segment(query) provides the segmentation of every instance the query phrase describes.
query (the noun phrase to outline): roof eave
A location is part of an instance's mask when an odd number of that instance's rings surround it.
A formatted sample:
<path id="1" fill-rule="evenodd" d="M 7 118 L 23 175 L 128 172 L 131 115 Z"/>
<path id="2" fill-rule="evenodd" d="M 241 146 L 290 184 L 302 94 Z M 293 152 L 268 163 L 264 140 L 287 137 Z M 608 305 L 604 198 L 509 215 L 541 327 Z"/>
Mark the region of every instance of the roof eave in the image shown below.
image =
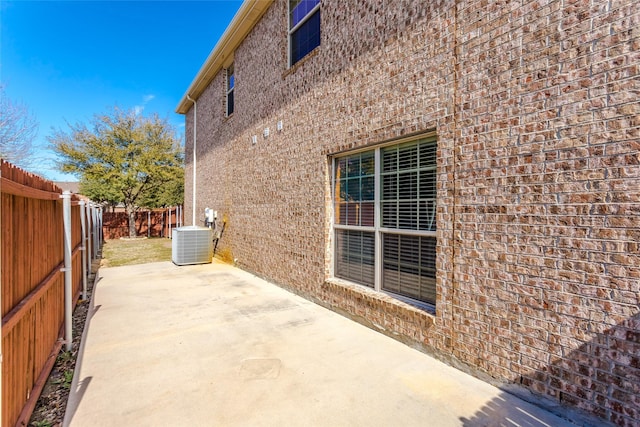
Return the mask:
<path id="1" fill-rule="evenodd" d="M 232 58 L 235 50 L 254 27 L 264 14 L 274 0 L 245 0 L 229 25 L 207 58 L 194 79 L 180 101 L 175 111 L 180 114 L 186 114 L 191 107 L 192 103 L 188 100 L 187 96 L 197 100 L 218 72 L 225 66 L 225 62 Z"/>

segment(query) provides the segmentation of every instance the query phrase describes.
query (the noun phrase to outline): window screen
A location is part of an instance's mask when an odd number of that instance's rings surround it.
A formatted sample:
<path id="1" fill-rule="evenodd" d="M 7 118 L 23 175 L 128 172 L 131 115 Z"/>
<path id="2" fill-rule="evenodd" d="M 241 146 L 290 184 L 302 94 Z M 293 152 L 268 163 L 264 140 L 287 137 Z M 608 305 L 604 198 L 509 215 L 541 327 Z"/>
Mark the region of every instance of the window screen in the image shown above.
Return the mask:
<path id="1" fill-rule="evenodd" d="M 337 224 L 365 226 L 374 226 L 375 172 L 374 155 L 373 151 L 338 159 L 335 185 L 336 193 L 335 219 Z"/>
<path id="2" fill-rule="evenodd" d="M 374 233 L 350 230 L 337 230 L 336 237 L 336 276 L 344 278 L 365 285 L 372 287 L 374 286 Z"/>
<path id="3" fill-rule="evenodd" d="M 424 302 L 435 303 L 436 290 L 435 285 L 435 268 L 436 238 L 428 236 L 399 235 L 383 233 L 383 266 L 382 289 L 389 291 Z"/>
<path id="4" fill-rule="evenodd" d="M 435 231 L 436 187 L 436 149 L 433 143 L 422 142 L 384 148 L 382 152 L 382 201 L 382 227 L 399 229 L 422 230 Z"/>
<path id="5" fill-rule="evenodd" d="M 232 64 L 227 70 L 227 84 L 226 115 L 229 116 L 234 113 L 234 95 L 235 81 L 234 68 Z"/>
<path id="6" fill-rule="evenodd" d="M 290 0 L 290 15 L 289 19 L 290 37 L 290 62 L 292 66 L 315 48 L 320 45 L 320 11 L 318 7 L 320 0 Z"/>

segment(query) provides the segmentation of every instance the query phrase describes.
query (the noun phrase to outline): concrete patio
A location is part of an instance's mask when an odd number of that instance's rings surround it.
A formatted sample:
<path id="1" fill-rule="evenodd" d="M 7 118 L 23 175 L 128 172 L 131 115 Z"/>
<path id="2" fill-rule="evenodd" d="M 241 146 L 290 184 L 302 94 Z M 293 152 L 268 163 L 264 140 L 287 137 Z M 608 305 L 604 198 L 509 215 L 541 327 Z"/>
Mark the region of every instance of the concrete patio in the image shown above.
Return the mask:
<path id="1" fill-rule="evenodd" d="M 64 424 L 75 426 L 447 426 L 564 426 L 573 424 L 389 338 L 234 267 L 214 261 L 214 264 L 178 267 L 168 262 L 100 269 L 77 366 Z"/>

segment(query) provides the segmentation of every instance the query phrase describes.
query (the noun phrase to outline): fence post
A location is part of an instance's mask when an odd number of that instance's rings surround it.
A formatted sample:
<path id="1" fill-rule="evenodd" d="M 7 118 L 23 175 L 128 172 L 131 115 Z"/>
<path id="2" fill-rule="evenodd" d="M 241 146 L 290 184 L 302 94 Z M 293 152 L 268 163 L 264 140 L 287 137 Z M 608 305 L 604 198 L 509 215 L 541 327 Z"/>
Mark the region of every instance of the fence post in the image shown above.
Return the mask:
<path id="1" fill-rule="evenodd" d="M 98 223 L 99 229 L 98 227 L 99 242 L 98 251 L 102 248 L 104 236 L 103 235 L 103 207 L 99 205 L 98 210 Z"/>
<path id="2" fill-rule="evenodd" d="M 95 259 L 97 258 L 98 246 L 99 245 L 98 224 L 97 209 L 95 205 L 92 204 L 92 208 L 91 212 L 92 214 L 93 234 L 94 238 L 93 239 L 94 243 L 93 248 L 93 258 Z"/>
<path id="3" fill-rule="evenodd" d="M 90 212 L 91 212 L 91 203 L 88 201 L 85 207 L 85 212 L 87 223 L 87 227 L 86 231 L 87 237 L 87 268 L 90 275 L 92 271 L 91 267 L 93 258 L 92 249 L 92 224 Z"/>
<path id="4" fill-rule="evenodd" d="M 79 210 L 81 222 L 81 245 L 80 249 L 82 253 L 82 268 L 83 288 L 82 299 L 86 301 L 87 295 L 87 245 L 86 230 L 85 207 L 85 201 L 81 200 L 79 203 Z"/>
<path id="5" fill-rule="evenodd" d="M 63 200 L 63 216 L 64 238 L 64 284 L 65 340 L 66 350 L 71 352 L 72 346 L 72 263 L 71 220 L 71 193 L 67 190 L 62 193 L 61 197 Z"/>

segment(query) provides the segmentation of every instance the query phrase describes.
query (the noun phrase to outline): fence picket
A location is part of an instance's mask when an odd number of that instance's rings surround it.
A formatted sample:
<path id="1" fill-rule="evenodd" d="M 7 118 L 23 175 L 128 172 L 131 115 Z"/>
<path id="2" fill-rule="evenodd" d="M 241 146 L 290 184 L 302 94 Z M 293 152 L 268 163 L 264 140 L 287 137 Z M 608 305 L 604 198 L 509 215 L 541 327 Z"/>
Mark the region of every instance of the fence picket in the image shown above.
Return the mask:
<path id="1" fill-rule="evenodd" d="M 60 348 L 64 317 L 64 276 L 60 271 L 64 256 L 64 240 L 62 214 L 61 189 L 51 182 L 24 171 L 0 159 L 0 231 L 2 275 L 0 285 L 0 304 L 2 319 L 2 427 L 27 424 Z M 83 263 L 80 251 L 82 243 L 79 196 L 71 196 L 71 233 L 72 307 L 76 303 L 82 289 L 83 277 Z M 97 238 L 89 249 L 98 251 Z"/>
<path id="2" fill-rule="evenodd" d="M 168 208 L 140 211 L 136 213 L 136 228 L 138 236 L 157 237 L 171 237 L 171 229 L 178 227 L 182 224 L 182 209 L 178 210 L 177 206 Z M 124 212 L 104 212 L 102 215 L 102 221 L 103 235 L 105 239 L 116 239 L 129 236 L 128 215 Z"/>

